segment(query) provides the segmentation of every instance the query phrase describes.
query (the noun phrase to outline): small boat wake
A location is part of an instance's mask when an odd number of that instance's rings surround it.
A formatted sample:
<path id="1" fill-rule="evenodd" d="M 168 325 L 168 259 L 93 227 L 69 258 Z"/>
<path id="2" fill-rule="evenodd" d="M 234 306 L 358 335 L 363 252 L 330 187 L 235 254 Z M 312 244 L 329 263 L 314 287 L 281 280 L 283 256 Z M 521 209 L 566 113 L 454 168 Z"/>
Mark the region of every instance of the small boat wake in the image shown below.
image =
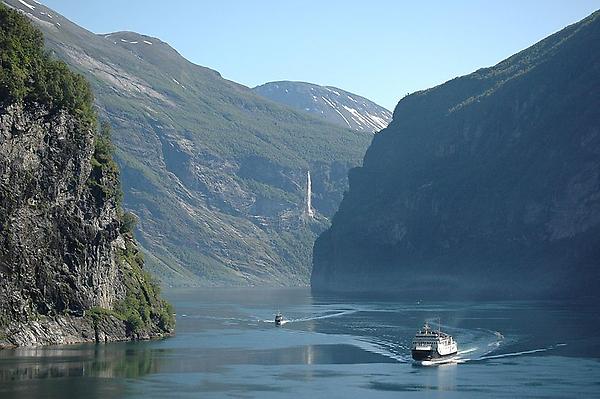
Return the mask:
<path id="1" fill-rule="evenodd" d="M 331 318 L 339 317 L 355 313 L 358 312 L 355 310 L 346 310 L 338 312 L 322 315 L 303 318 L 293 319 L 289 320 L 292 322 L 306 322 L 315 320 L 319 320 Z"/>
<path id="2" fill-rule="evenodd" d="M 260 320 L 259 318 L 258 322 L 261 323 L 269 323 L 274 324 L 279 326 L 283 326 L 291 322 L 293 320 L 290 320 L 284 319 L 278 322 L 274 319 L 272 320 Z"/>
<path id="3" fill-rule="evenodd" d="M 356 310 L 346 310 L 337 312 L 333 313 L 329 313 L 324 315 L 319 315 L 306 317 L 286 319 L 282 320 L 282 324 L 307 322 L 317 320 L 339 317 L 351 314 L 356 312 Z M 269 323 L 275 323 L 275 319 L 258 319 L 258 322 Z"/>

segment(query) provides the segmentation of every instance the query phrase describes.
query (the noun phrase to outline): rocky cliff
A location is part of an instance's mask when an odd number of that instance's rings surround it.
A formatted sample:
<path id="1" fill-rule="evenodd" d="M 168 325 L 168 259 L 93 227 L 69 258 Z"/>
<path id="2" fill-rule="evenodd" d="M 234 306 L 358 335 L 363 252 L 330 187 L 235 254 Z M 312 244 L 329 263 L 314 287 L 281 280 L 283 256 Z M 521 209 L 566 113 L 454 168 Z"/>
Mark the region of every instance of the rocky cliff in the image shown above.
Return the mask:
<path id="1" fill-rule="evenodd" d="M 350 191 L 345 196 L 329 230 L 322 234 L 314 245 L 313 289 L 389 291 L 404 295 L 527 297 L 598 296 L 600 279 L 600 86 L 600 11 L 572 25 L 491 68 L 486 68 L 402 99 L 395 110 L 392 123 L 374 138 L 361 167 L 350 171 Z"/>
<path id="2" fill-rule="evenodd" d="M 98 131 L 90 90 L 83 78 L 70 72 L 62 62 L 52 60 L 44 53 L 41 33 L 30 26 L 26 18 L 0 4 L 0 315 L 0 346 L 110 341 L 163 336 L 173 331 L 173 318 L 169 306 L 160 298 L 157 286 L 142 269 L 143 261 L 120 205 L 121 195 L 118 170 L 112 158 L 107 130 Z"/>

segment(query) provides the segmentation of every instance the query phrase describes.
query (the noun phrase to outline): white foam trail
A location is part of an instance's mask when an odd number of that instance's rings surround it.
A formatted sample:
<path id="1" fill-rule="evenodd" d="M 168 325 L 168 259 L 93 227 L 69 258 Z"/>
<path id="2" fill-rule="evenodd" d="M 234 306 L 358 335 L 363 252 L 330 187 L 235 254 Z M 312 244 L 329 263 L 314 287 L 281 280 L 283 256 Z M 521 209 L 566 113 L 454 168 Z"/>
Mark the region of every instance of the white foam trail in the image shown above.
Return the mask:
<path id="1" fill-rule="evenodd" d="M 375 341 L 371 341 L 367 339 L 357 339 L 354 344 L 360 348 L 369 352 L 381 355 L 397 361 L 401 363 L 409 363 L 411 359 L 407 356 L 398 354 L 386 349 L 386 346 L 390 346 L 390 343 L 383 344 Z"/>
<path id="2" fill-rule="evenodd" d="M 275 321 L 273 320 L 258 320 L 258 322 L 269 323 L 273 323 L 274 325 Z M 280 325 L 284 325 L 289 323 L 292 320 L 285 320 L 285 319 L 281 321 Z"/>
<path id="3" fill-rule="evenodd" d="M 329 318 L 338 317 L 350 314 L 356 313 L 358 311 L 354 310 L 346 310 L 348 311 L 337 312 L 339 313 L 330 314 L 319 316 L 304 318 L 295 319 L 291 319 L 288 321 L 293 322 L 304 322 L 308 321 L 325 319 Z"/>
<path id="4" fill-rule="evenodd" d="M 461 355 L 470 353 L 474 352 L 479 348 L 475 347 L 473 348 L 472 348 L 460 351 L 457 352 L 457 355 Z"/>
<path id="5" fill-rule="evenodd" d="M 325 319 L 329 318 L 338 317 L 349 314 L 356 313 L 356 310 L 347 310 L 341 312 L 319 316 L 310 317 L 293 319 L 284 319 L 282 324 L 293 323 L 305 322 L 309 321 Z M 274 323 L 274 319 L 262 320 L 264 319 L 257 319 L 258 322 L 270 323 Z"/>
<path id="6" fill-rule="evenodd" d="M 476 359 L 479 359 L 491 353 L 501 346 L 505 340 L 505 337 L 500 332 L 491 330 L 481 329 L 477 330 L 492 334 L 497 340 L 487 343 L 487 350 L 484 351 L 477 356 Z M 476 346 L 469 350 L 459 352 L 458 354 L 464 354 L 474 352 L 480 348 Z M 460 359 L 466 361 L 473 359 Z"/>
<path id="7" fill-rule="evenodd" d="M 511 357 L 529 354 L 541 352 L 544 352 L 549 350 L 552 348 L 538 348 L 540 349 L 535 349 L 524 351 L 510 353 L 494 355 L 484 356 L 474 360 L 484 360 L 502 358 L 507 357 Z"/>
<path id="8" fill-rule="evenodd" d="M 456 364 L 463 363 L 462 359 L 456 358 L 448 358 L 450 359 L 446 359 L 437 361 L 414 361 L 415 364 L 423 366 L 439 366 L 451 364 Z"/>

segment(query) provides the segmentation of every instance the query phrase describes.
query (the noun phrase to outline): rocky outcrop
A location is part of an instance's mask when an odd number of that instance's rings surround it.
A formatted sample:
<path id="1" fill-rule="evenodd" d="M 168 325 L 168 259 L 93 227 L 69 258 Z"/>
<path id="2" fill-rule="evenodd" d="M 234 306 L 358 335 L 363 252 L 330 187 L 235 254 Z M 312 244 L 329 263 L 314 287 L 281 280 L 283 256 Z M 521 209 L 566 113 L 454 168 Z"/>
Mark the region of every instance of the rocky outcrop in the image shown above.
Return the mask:
<path id="1" fill-rule="evenodd" d="M 360 168 L 353 169 L 350 174 L 350 190 L 345 196 L 329 230 L 322 234 L 315 244 L 312 286 L 315 290 L 386 291 L 409 296 L 465 297 L 469 296 L 532 297 L 598 296 L 600 279 L 600 93 L 600 11 L 557 33 L 491 68 L 482 69 L 439 86 L 407 96 L 398 103 L 392 123 L 375 137 Z"/>
<path id="2" fill-rule="evenodd" d="M 43 38 L 24 16 L 0 4 L 0 49 L 2 56 L 0 67 L 0 347 L 149 338 L 170 334 L 173 330 L 173 315 L 168 304 L 160 299 L 158 286 L 143 269 L 143 260 L 131 232 L 134 216 L 123 213 L 118 169 L 113 159 L 108 127 L 104 125 L 98 130 L 90 89 L 84 79 L 68 70 L 64 63 L 50 59 L 43 49 Z"/>
<path id="3" fill-rule="evenodd" d="M 26 109 L 23 105 L 12 105 L 0 110 L 0 302 L 0 345 L 28 345 L 120 340 L 164 335 L 172 329 L 161 318 L 162 309 L 154 309 L 154 319 L 135 330 L 124 314 L 109 311 L 125 300 L 132 291 L 127 282 L 139 273 L 140 265 L 128 263 L 127 254 L 135 250 L 135 243 L 131 236 L 120 234 L 120 210 L 117 196 L 98 195 L 90 181 L 94 148 L 94 132 L 82 125 L 65 110 L 52 115 L 42 107 Z M 118 190 L 119 182 L 105 175 L 101 185 Z"/>
<path id="4" fill-rule="evenodd" d="M 44 311 L 56 306 L 61 310 L 79 312 L 94 305 L 109 307 L 114 296 L 123 296 L 124 288 L 116 286 L 117 275 L 113 257 L 112 243 L 118 235 L 117 207 L 115 197 L 98 207 L 88 184 L 92 166 L 90 162 L 94 148 L 94 133 L 78 125 L 77 121 L 64 111 L 51 116 L 42 109 L 27 111 L 19 105 L 4 109 L 0 117 L 0 140 L 2 202 L 1 206 L 2 230 L 0 249 L 2 256 L 1 270 L 4 282 L 11 280 L 26 290 L 11 290 L 3 283 L 3 290 L 13 292 L 3 303 L 11 303 L 11 307 L 23 312 L 26 308 L 24 297 L 35 298 L 36 308 Z"/>

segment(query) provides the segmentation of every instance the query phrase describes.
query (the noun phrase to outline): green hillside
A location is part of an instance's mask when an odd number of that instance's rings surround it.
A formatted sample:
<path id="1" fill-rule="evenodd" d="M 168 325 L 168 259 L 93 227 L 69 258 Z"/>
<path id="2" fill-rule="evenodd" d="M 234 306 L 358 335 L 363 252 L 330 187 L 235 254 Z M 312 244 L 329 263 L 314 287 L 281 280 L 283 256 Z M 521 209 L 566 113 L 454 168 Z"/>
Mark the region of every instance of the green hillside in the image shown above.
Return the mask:
<path id="1" fill-rule="evenodd" d="M 312 241 L 327 225 L 345 190 L 348 169 L 359 164 L 372 135 L 340 128 L 258 97 L 248 88 L 224 79 L 215 71 L 190 63 L 164 42 L 157 39 L 129 32 L 97 35 L 85 30 L 38 3 L 32 11 L 15 0 L 7 3 L 26 12 L 44 32 L 47 46 L 54 54 L 85 75 L 92 85 L 101 116 L 113 125 L 117 159 L 121 167 L 125 206 L 140 218 L 137 235 L 146 253 L 147 263 L 168 284 L 300 285 L 307 283 L 310 275 Z M 309 171 L 312 179 L 312 204 L 316 212 L 313 218 L 307 211 L 307 175 Z"/>

